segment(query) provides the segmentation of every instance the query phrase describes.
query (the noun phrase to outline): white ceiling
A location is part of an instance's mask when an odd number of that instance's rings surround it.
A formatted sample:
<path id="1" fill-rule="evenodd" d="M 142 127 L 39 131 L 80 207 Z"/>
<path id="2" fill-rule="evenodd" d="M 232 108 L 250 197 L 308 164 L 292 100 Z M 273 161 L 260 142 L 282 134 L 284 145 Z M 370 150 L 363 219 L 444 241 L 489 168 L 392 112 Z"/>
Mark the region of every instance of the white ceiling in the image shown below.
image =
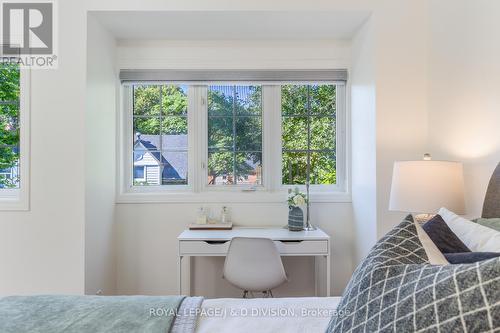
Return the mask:
<path id="1" fill-rule="evenodd" d="M 180 11 L 176 12 L 118 11 L 110 11 L 106 12 L 92 12 L 105 27 L 118 39 L 157 39 L 180 40 L 280 40 L 329 39 L 350 39 L 370 14 L 365 11 L 331 12 L 308 11 L 304 12 L 236 11 Z"/>

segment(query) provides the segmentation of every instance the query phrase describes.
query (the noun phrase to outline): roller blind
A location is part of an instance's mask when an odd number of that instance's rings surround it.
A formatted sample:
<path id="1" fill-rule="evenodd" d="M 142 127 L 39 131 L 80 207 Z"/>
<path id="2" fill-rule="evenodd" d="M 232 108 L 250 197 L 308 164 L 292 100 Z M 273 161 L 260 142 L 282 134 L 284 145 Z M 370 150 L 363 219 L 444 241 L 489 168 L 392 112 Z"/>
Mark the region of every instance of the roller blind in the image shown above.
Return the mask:
<path id="1" fill-rule="evenodd" d="M 158 81 L 177 82 L 195 82 L 200 83 L 204 82 L 225 81 L 229 81 L 233 82 L 244 81 L 274 82 L 291 81 L 313 81 L 317 82 L 326 81 L 347 81 L 348 74 L 346 69 L 310 70 L 167 70 L 163 69 L 159 70 L 145 69 L 122 69 L 120 72 L 120 81 L 125 82 Z"/>

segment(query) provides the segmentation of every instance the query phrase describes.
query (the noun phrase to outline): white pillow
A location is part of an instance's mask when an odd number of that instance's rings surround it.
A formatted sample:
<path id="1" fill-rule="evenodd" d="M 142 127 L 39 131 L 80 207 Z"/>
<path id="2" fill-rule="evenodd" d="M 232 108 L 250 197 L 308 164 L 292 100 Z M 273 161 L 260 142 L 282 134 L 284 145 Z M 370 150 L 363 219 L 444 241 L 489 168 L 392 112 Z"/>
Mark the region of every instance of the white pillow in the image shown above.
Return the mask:
<path id="1" fill-rule="evenodd" d="M 423 246 L 429 260 L 430 264 L 437 265 L 445 265 L 449 264 L 449 263 L 444 256 L 431 239 L 425 231 L 418 222 L 414 222 L 417 232 L 418 237 Z"/>
<path id="2" fill-rule="evenodd" d="M 473 222 L 459 216 L 450 211 L 445 208 L 441 208 L 438 213 L 450 228 L 465 245 L 473 252 L 500 252 L 500 232 Z"/>

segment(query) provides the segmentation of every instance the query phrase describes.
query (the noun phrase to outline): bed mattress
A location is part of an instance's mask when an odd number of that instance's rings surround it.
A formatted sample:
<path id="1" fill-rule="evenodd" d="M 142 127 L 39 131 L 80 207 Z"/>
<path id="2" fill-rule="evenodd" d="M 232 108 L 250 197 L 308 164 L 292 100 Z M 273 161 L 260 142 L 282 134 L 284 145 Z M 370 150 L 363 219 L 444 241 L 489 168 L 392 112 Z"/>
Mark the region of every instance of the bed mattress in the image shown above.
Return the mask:
<path id="1" fill-rule="evenodd" d="M 196 329 L 196 333 L 219 333 L 250 332 L 270 333 L 283 332 L 289 333 L 298 332 L 325 332 L 326 328 L 340 301 L 340 297 L 301 297 L 299 298 L 270 298 L 240 299 L 227 298 L 215 299 L 205 299 L 201 307 Z"/>

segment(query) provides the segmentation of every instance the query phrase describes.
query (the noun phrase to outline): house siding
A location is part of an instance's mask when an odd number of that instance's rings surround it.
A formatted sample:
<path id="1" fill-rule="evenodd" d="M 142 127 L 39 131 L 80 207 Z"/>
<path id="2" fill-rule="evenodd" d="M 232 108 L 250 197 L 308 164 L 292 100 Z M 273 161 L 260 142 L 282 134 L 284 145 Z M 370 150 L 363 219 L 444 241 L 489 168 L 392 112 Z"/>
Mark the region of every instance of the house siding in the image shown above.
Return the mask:
<path id="1" fill-rule="evenodd" d="M 158 166 L 148 166 L 145 171 L 146 175 L 146 182 L 150 185 L 159 185 L 160 183 L 160 167 Z"/>

